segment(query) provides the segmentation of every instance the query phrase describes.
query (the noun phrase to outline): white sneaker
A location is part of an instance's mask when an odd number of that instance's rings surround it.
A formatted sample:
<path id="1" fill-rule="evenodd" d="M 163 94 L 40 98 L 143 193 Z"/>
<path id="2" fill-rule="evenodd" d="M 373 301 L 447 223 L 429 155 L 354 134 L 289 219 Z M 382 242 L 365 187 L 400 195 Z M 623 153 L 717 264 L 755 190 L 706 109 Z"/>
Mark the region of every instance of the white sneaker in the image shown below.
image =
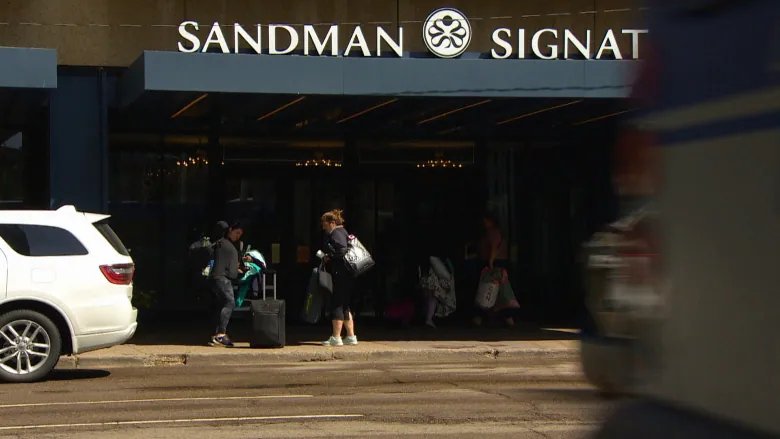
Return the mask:
<path id="1" fill-rule="evenodd" d="M 344 339 L 343 344 L 348 345 L 356 345 L 358 344 L 358 340 L 356 335 L 352 336 L 348 336 Z"/>
<path id="2" fill-rule="evenodd" d="M 322 341 L 323 346 L 343 346 L 344 344 L 341 337 L 336 337 L 332 336 L 327 340 L 323 342 Z"/>

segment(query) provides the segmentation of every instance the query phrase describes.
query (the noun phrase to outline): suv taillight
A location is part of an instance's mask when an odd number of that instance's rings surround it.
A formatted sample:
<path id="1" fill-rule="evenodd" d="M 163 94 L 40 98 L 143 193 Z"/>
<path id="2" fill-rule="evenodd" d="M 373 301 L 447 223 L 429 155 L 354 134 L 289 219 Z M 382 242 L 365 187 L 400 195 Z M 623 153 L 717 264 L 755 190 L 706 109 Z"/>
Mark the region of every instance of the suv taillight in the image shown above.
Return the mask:
<path id="1" fill-rule="evenodd" d="M 132 282 L 134 274 L 134 264 L 128 264 L 101 265 L 100 270 L 108 281 L 113 284 L 128 285 Z"/>

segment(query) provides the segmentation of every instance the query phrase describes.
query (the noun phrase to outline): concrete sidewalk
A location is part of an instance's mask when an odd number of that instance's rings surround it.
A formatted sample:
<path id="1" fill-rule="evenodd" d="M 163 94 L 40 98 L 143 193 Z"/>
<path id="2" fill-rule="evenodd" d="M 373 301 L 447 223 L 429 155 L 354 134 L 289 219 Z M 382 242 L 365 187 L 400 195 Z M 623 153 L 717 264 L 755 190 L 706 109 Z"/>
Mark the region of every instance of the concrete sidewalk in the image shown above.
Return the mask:
<path id="1" fill-rule="evenodd" d="M 233 348 L 210 347 L 206 345 L 207 335 L 202 330 L 186 326 L 166 327 L 139 327 L 139 333 L 126 344 L 102 350 L 61 358 L 58 367 L 87 369 L 102 368 L 198 365 L 234 365 L 268 363 L 341 360 L 346 361 L 471 361 L 483 359 L 508 358 L 545 360 L 578 361 L 578 335 L 574 331 L 522 327 L 516 328 L 441 328 L 434 330 L 422 327 L 395 329 L 368 327 L 357 333 L 360 341 L 357 346 L 323 347 L 320 342 L 328 336 L 328 326 L 287 327 L 287 346 L 279 349 L 249 349 L 246 325 L 236 324 L 231 334 L 237 345 Z"/>

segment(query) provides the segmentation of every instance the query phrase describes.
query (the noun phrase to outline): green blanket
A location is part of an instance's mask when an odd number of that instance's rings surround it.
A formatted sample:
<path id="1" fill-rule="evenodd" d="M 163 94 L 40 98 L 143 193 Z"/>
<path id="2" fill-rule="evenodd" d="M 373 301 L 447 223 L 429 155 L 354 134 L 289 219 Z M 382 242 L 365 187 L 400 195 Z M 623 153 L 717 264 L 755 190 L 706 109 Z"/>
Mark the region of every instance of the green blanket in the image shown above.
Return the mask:
<path id="1" fill-rule="evenodd" d="M 259 265 L 249 262 L 244 264 L 247 268 L 247 270 L 244 274 L 239 281 L 239 286 L 237 294 L 235 298 L 235 303 L 237 307 L 241 307 L 252 285 L 253 277 L 261 272 L 261 268 Z"/>

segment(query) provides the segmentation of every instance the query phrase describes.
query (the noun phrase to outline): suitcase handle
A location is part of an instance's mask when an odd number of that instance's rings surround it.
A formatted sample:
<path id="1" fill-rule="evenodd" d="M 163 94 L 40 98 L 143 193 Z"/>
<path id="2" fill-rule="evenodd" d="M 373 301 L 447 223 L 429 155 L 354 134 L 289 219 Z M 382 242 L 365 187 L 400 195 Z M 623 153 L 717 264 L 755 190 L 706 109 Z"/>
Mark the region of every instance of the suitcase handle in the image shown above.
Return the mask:
<path id="1" fill-rule="evenodd" d="M 277 291 L 276 287 L 277 279 L 275 270 L 269 270 L 261 274 L 262 284 L 263 300 L 266 300 L 266 291 L 270 289 L 273 291 L 274 300 L 277 300 Z M 267 275 L 272 275 L 273 279 L 272 285 L 267 285 L 266 278 Z"/>

